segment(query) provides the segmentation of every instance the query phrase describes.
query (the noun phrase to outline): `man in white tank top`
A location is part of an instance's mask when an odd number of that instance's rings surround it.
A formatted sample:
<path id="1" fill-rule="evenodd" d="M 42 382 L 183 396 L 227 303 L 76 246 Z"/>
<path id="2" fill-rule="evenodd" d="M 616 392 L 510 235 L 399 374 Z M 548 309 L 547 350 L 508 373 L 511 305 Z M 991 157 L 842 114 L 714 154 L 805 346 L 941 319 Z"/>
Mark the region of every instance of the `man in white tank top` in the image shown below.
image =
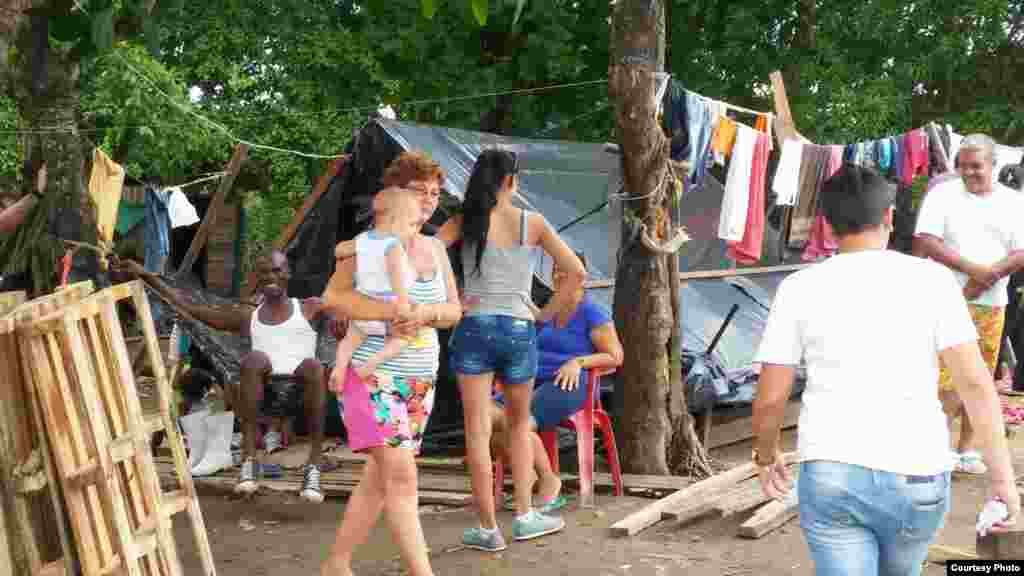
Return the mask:
<path id="1" fill-rule="evenodd" d="M 273 427 L 262 439 L 267 454 L 281 448 L 281 427 L 304 408 L 311 438 L 308 462 L 304 468 L 303 483 L 300 496 L 307 501 L 322 502 L 323 494 L 319 483 L 322 440 L 326 406 L 326 383 L 324 366 L 316 357 L 318 331 L 314 326 L 334 328 L 335 323 L 324 310 L 320 298 L 300 300 L 287 297 L 287 285 L 290 275 L 289 265 L 284 254 L 276 250 L 259 258 L 256 263 L 257 288 L 263 301 L 255 310 L 248 307 L 226 309 L 195 305 L 183 299 L 155 276 L 135 267 L 135 273 L 148 275 L 152 285 L 179 308 L 215 329 L 237 333 L 251 339 L 252 350 L 242 359 L 240 381 L 229 384 L 228 395 L 236 415 L 242 421 L 243 443 L 243 461 L 236 492 L 250 494 L 258 490 L 260 468 L 257 458 L 257 420 L 260 415 L 271 416 Z"/>

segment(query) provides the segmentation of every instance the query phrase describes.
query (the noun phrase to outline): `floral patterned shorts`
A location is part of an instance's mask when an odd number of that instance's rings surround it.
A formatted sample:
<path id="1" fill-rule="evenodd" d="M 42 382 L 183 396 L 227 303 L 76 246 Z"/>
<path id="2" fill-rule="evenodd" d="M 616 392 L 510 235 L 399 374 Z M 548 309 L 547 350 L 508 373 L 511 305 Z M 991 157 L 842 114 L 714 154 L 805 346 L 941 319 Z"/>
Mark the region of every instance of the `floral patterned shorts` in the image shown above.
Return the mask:
<path id="1" fill-rule="evenodd" d="M 1005 308 L 980 305 L 968 304 L 969 311 L 979 336 L 978 342 L 982 356 L 992 373 L 996 369 L 1005 319 Z M 943 366 L 940 359 L 940 368 L 939 391 L 956 391 L 956 384 L 952 381 L 952 377 L 948 370 Z"/>
<path id="2" fill-rule="evenodd" d="M 435 389 L 435 378 L 400 376 L 378 371 L 364 380 L 360 379 L 353 368 L 349 365 L 341 396 L 341 413 L 348 435 L 348 442 L 351 449 L 357 452 L 382 446 L 408 448 L 418 453 L 433 405 Z"/>

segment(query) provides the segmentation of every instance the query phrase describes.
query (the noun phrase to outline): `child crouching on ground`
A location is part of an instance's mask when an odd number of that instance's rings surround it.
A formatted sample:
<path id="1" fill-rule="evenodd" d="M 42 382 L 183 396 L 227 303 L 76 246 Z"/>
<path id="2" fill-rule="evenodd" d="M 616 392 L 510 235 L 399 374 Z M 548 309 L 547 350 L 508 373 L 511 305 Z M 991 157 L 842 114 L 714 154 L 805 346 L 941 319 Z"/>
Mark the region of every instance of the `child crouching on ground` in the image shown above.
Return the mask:
<path id="1" fill-rule="evenodd" d="M 354 241 L 356 261 L 355 288 L 368 297 L 396 302 L 399 318 L 407 317 L 412 311 L 408 293 L 415 280 L 415 272 L 408 257 L 406 247 L 419 230 L 420 206 L 414 195 L 393 186 L 380 191 L 374 201 L 374 228 L 358 235 Z M 340 394 L 353 353 L 370 335 L 385 336 L 384 347 L 355 371 L 361 379 L 374 372 L 379 364 L 399 355 L 407 343 L 404 339 L 390 334 L 385 321 L 352 321 L 344 338 L 337 345 L 335 366 L 330 379 L 330 390 Z M 347 243 L 341 243 L 336 250 L 335 257 L 341 259 L 352 256 L 344 248 Z"/>

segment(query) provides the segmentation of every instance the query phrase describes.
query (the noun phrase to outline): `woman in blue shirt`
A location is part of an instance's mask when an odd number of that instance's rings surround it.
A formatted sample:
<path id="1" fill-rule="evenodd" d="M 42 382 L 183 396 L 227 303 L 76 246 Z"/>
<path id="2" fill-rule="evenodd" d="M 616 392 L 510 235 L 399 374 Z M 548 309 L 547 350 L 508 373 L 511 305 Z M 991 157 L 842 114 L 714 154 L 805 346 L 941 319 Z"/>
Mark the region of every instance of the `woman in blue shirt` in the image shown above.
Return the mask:
<path id="1" fill-rule="evenodd" d="M 531 405 L 531 425 L 535 431 L 553 428 L 583 407 L 587 394 L 588 370 L 598 368 L 616 368 L 622 364 L 623 350 L 613 322 L 606 311 L 586 295 L 581 287 L 573 298 L 552 320 L 537 325 L 537 338 L 539 359 Z M 534 468 L 539 479 L 538 492 L 542 500 L 541 513 L 553 512 L 566 503 L 561 494 L 561 482 L 556 471 L 552 470 L 540 436 L 534 432 L 531 436 Z M 504 460 L 505 432 L 504 412 L 501 406 L 503 399 L 500 393 L 496 395 L 492 415 L 493 432 L 491 449 Z M 553 288 L 557 291 L 567 275 L 556 267 L 552 273 Z M 576 254 L 586 267 L 584 254 Z"/>

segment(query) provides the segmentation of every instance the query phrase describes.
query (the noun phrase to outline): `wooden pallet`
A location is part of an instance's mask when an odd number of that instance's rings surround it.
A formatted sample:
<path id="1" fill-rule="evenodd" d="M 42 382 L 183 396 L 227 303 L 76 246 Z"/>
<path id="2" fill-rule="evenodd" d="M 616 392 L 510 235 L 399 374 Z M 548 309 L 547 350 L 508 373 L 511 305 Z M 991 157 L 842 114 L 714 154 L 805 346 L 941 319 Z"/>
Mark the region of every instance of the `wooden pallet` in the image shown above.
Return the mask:
<path id="1" fill-rule="evenodd" d="M 26 299 L 26 293 L 22 291 L 12 291 L 10 292 L 0 292 L 0 315 L 6 314 L 10 310 L 24 303 Z"/>
<path id="2" fill-rule="evenodd" d="M 145 352 L 156 382 L 155 390 L 157 397 L 158 413 L 145 419 L 150 434 L 162 431 L 167 445 L 170 449 L 172 458 L 177 490 L 162 497 L 181 503 L 189 518 L 192 529 L 194 543 L 199 555 L 205 576 L 216 576 L 216 570 L 203 516 L 196 492 L 187 454 L 173 415 L 174 395 L 164 356 L 161 350 L 144 285 L 140 280 L 113 286 L 110 291 L 115 301 L 132 300 L 142 330 Z M 177 342 L 171 342 L 171 356 L 176 360 Z"/>
<path id="3" fill-rule="evenodd" d="M 115 304 L 116 289 L 101 292 L 19 328 L 21 353 L 31 367 L 33 386 L 43 408 L 43 416 L 75 538 L 82 576 L 101 576 L 117 573 L 144 576 L 180 576 L 182 570 L 171 528 L 171 515 L 188 509 L 191 496 L 180 490 L 167 496 L 162 493 L 148 444 L 150 429 L 143 416 Z"/>
<path id="4" fill-rule="evenodd" d="M 10 550 L 12 556 L 6 564 L 14 569 L 16 574 L 45 575 L 74 574 L 75 553 L 66 526 L 66 515 L 47 437 L 42 432 L 42 408 L 28 378 L 30 372 L 26 360 L 20 353 L 15 328 L 79 301 L 92 291 L 91 285 L 82 284 L 24 303 L 24 293 L 6 293 L 8 304 L 22 302 L 0 318 L 0 400 L 0 489 L 3 495 L 4 516 L 10 528 L 11 535 L 4 551 Z"/>

